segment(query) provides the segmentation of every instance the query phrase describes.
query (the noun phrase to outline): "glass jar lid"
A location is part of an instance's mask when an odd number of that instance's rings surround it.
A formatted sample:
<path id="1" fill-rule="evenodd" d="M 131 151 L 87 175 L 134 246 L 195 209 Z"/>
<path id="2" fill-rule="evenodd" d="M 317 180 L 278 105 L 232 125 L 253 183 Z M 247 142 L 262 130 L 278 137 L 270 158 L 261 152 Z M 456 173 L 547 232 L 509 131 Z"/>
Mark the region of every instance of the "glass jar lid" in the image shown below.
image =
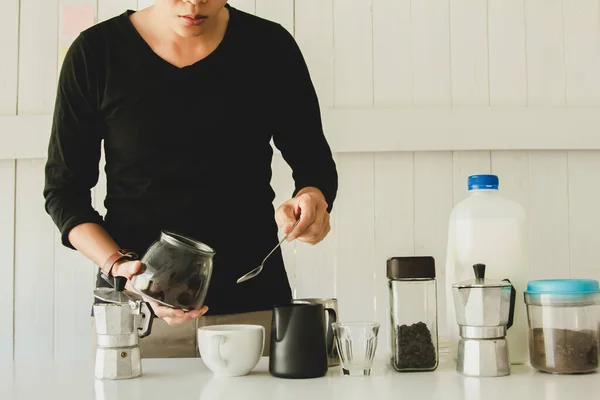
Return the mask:
<path id="1" fill-rule="evenodd" d="M 545 280 L 537 280 L 528 282 L 527 288 L 524 294 L 526 304 L 549 306 L 576 306 L 594 304 L 600 303 L 600 285 L 597 280 L 587 279 L 549 279 Z"/>
<path id="2" fill-rule="evenodd" d="M 435 270 L 435 262 L 433 257 L 429 256 L 409 256 L 405 257 L 392 257 L 387 260 L 387 279 L 434 279 L 436 275 Z"/>

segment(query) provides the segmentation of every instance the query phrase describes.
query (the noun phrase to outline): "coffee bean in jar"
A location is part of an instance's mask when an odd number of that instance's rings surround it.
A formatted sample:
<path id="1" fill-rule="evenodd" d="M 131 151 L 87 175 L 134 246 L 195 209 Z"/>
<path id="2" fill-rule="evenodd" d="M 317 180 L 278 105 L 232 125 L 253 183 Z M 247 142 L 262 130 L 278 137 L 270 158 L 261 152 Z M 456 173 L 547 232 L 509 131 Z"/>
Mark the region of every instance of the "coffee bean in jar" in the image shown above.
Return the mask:
<path id="1" fill-rule="evenodd" d="M 396 369 L 430 369 L 435 367 L 437 362 L 436 351 L 433 342 L 431 333 L 426 324 L 422 322 L 409 325 L 396 326 L 396 344 L 395 365 Z"/>

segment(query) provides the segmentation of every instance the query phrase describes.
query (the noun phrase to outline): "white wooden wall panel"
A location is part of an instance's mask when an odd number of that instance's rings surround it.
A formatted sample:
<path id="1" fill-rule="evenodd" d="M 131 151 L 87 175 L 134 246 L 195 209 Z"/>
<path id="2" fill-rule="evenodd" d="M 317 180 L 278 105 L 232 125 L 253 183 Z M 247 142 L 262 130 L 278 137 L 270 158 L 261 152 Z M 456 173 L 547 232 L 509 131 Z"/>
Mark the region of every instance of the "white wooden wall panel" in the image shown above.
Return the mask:
<path id="1" fill-rule="evenodd" d="M 391 350 L 389 313 L 390 309 L 390 301 L 386 271 L 386 259 L 397 256 L 413 256 L 415 251 L 414 224 L 414 153 L 382 153 L 374 155 L 374 195 L 375 199 L 374 210 L 375 234 L 375 318 L 381 324 L 378 354 L 390 354 Z"/>
<path id="2" fill-rule="evenodd" d="M 531 279 L 550 278 L 569 278 L 569 212 L 568 173 L 567 152 L 561 151 L 555 152 L 530 152 L 529 157 L 529 210 L 528 217 L 530 224 L 530 275 Z"/>
<path id="3" fill-rule="evenodd" d="M 231 6 L 235 8 L 251 14 L 255 14 L 256 12 L 256 7 L 255 0 L 228 0 L 228 2 Z"/>
<path id="4" fill-rule="evenodd" d="M 411 105 L 413 101 L 413 82 L 411 40 L 411 0 L 373 0 L 373 33 L 374 107 L 386 107 Z"/>
<path id="5" fill-rule="evenodd" d="M 0 163 L 0 268 L 3 272 L 3 277 L 0 281 L 0 304 L 2 304 L 5 311 L 3 314 L 3 320 L 0 326 L 0 362 L 12 361 L 13 357 L 13 330 L 14 322 L 13 318 L 14 296 L 14 226 L 15 216 L 14 212 L 15 202 L 15 160 L 2 160 Z"/>
<path id="6" fill-rule="evenodd" d="M 489 59 L 490 77 L 490 105 L 495 106 L 517 106 L 526 105 L 527 96 L 526 79 L 526 51 L 525 32 L 524 9 L 523 0 L 506 1 L 502 0 L 488 0 Z"/>
<path id="7" fill-rule="evenodd" d="M 446 289 L 445 280 L 445 265 L 449 218 L 453 205 L 453 177 L 452 152 L 423 152 L 415 153 L 414 172 L 414 193 L 415 255 L 433 256 L 436 264 L 436 274 L 438 282 L 438 310 L 445 310 L 446 305 L 445 298 Z M 445 314 L 441 313 L 439 320 L 440 333 L 445 333 Z"/>
<path id="8" fill-rule="evenodd" d="M 478 0 L 450 0 L 450 19 L 451 57 L 452 104 L 460 106 L 485 106 L 489 105 L 488 50 L 488 37 L 487 33 L 488 27 L 488 11 L 487 2 Z"/>
<path id="9" fill-rule="evenodd" d="M 340 250 L 336 238 L 337 233 L 336 218 L 337 213 L 335 208 L 330 217 L 332 229 L 326 238 L 321 242 L 316 245 L 312 245 L 297 241 L 295 243 L 295 289 L 293 294 L 295 298 L 304 298 L 308 297 L 317 298 L 329 298 L 336 297 L 336 278 L 338 271 L 337 255 Z M 339 309 L 340 314 L 347 315 L 352 310 L 343 310 Z"/>
<path id="10" fill-rule="evenodd" d="M 411 2 L 412 53 L 414 85 L 414 104 L 432 106 L 447 106 L 451 104 L 450 46 L 449 25 L 449 7 L 448 0 L 421 0 Z"/>
<path id="11" fill-rule="evenodd" d="M 338 157 L 338 164 L 340 172 L 337 207 L 336 234 L 337 246 L 336 295 L 339 300 L 339 307 L 343 310 L 346 320 L 374 320 L 375 285 L 374 276 L 376 267 L 374 253 L 374 226 L 373 211 L 374 207 L 373 186 L 373 154 L 343 154 Z"/>
<path id="12" fill-rule="evenodd" d="M 373 103 L 373 72 L 372 19 L 372 0 L 345 0 L 343 1 L 334 1 L 334 36 L 335 80 L 335 107 L 371 107 Z"/>
<path id="13" fill-rule="evenodd" d="M 570 106 L 587 106 L 600 104 L 600 25 L 598 0 L 563 0 L 565 61 L 566 69 L 566 103 Z"/>
<path id="14" fill-rule="evenodd" d="M 453 203 L 455 205 L 469 196 L 468 185 L 468 178 L 470 175 L 483 174 L 487 174 L 491 172 L 491 156 L 489 151 L 470 151 L 466 152 L 453 152 Z"/>
<path id="15" fill-rule="evenodd" d="M 273 156 L 271 185 L 276 195 L 273 203 L 275 211 L 282 203 L 291 198 L 294 190 L 294 183 L 291 176 L 292 171 L 279 152 Z M 296 285 L 296 281 L 295 276 L 296 272 L 295 263 L 295 252 L 294 243 L 284 242 L 281 246 L 282 255 L 292 290 Z M 279 231 L 279 239 L 283 238 L 283 234 Z"/>
<path id="16" fill-rule="evenodd" d="M 570 243 L 570 277 L 600 279 L 600 267 L 597 261 L 597 255 L 600 248 L 600 236 L 598 232 L 600 225 L 600 179 L 600 152 L 584 152 L 568 152 L 569 201 Z"/>
<path id="17" fill-rule="evenodd" d="M 91 349 L 91 309 L 93 301 L 93 290 L 95 286 L 95 276 L 90 271 L 94 271 L 93 264 L 80 253 L 67 248 L 62 245 L 58 231 L 56 232 L 54 243 L 54 280 L 55 300 L 54 325 L 54 354 L 55 360 L 60 361 L 89 358 L 89 353 L 85 349 Z"/>
<path id="18" fill-rule="evenodd" d="M 37 0 L 20 0 L 20 9 L 19 54 L 18 95 L 18 114 L 47 114 L 52 112 L 56 95 L 58 27 L 58 0 L 49 0 L 41 2 Z"/>
<path id="19" fill-rule="evenodd" d="M 4 0 L 0 14 L 0 49 L 2 49 L 2 61 L 0 64 L 0 115 L 14 115 L 17 111 L 17 94 L 18 60 L 19 27 L 18 23 L 19 19 L 19 0 Z"/>
<path id="20" fill-rule="evenodd" d="M 149 7 L 153 5 L 154 5 L 155 1 L 153 0 L 137 0 L 137 10 L 141 10 Z M 252 2 L 253 4 L 253 1 Z"/>
<path id="21" fill-rule="evenodd" d="M 534 105 L 564 106 L 565 102 L 565 67 L 564 56 L 562 0 L 525 0 L 526 11 L 525 15 L 526 21 L 527 58 L 527 104 Z"/>
<path id="22" fill-rule="evenodd" d="M 136 10 L 138 6 L 137 0 L 98 0 L 98 21 L 102 22 L 119 15 L 123 13 L 129 9 Z"/>
<path id="23" fill-rule="evenodd" d="M 256 0 L 256 15 L 269 20 L 279 23 L 291 33 L 294 33 L 294 0 Z"/>
<path id="24" fill-rule="evenodd" d="M 333 0 L 303 0 L 295 2 L 295 38 L 302 52 L 309 69 L 312 81 L 315 87 L 321 108 L 324 109 L 333 107 L 334 103 L 334 48 L 333 25 Z"/>
<path id="25" fill-rule="evenodd" d="M 50 218 L 45 212 L 42 194 L 44 183 L 44 170 L 45 160 L 36 160 L 17 161 L 15 253 L 15 319 L 14 356 L 15 360 L 26 360 L 39 359 L 52 360 L 54 356 L 54 308 L 63 307 L 62 303 L 55 303 L 54 273 L 54 236 L 56 229 Z"/>

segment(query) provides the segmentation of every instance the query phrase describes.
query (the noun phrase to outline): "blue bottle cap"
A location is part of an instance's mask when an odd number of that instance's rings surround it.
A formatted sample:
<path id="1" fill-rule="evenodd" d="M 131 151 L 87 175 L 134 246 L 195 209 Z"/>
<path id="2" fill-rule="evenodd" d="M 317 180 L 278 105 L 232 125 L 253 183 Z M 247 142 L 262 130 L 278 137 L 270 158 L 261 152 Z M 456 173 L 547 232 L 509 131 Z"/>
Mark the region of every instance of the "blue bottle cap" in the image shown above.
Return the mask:
<path id="1" fill-rule="evenodd" d="M 487 174 L 482 174 L 478 175 L 472 175 L 468 177 L 468 190 L 480 190 L 484 189 L 493 190 L 498 190 L 499 184 L 499 179 L 497 175 Z"/>

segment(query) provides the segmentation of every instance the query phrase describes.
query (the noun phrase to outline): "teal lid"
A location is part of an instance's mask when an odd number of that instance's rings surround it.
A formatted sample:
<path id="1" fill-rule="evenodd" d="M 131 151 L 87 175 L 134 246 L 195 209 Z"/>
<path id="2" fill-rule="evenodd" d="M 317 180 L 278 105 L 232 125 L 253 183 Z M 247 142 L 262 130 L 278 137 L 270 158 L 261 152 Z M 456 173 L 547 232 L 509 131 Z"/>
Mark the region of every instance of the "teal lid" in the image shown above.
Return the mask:
<path id="1" fill-rule="evenodd" d="M 584 279 L 551 279 L 547 280 L 542 280 L 530 281 L 527 286 L 526 294 L 591 294 L 600 292 L 600 286 L 598 280 Z"/>

